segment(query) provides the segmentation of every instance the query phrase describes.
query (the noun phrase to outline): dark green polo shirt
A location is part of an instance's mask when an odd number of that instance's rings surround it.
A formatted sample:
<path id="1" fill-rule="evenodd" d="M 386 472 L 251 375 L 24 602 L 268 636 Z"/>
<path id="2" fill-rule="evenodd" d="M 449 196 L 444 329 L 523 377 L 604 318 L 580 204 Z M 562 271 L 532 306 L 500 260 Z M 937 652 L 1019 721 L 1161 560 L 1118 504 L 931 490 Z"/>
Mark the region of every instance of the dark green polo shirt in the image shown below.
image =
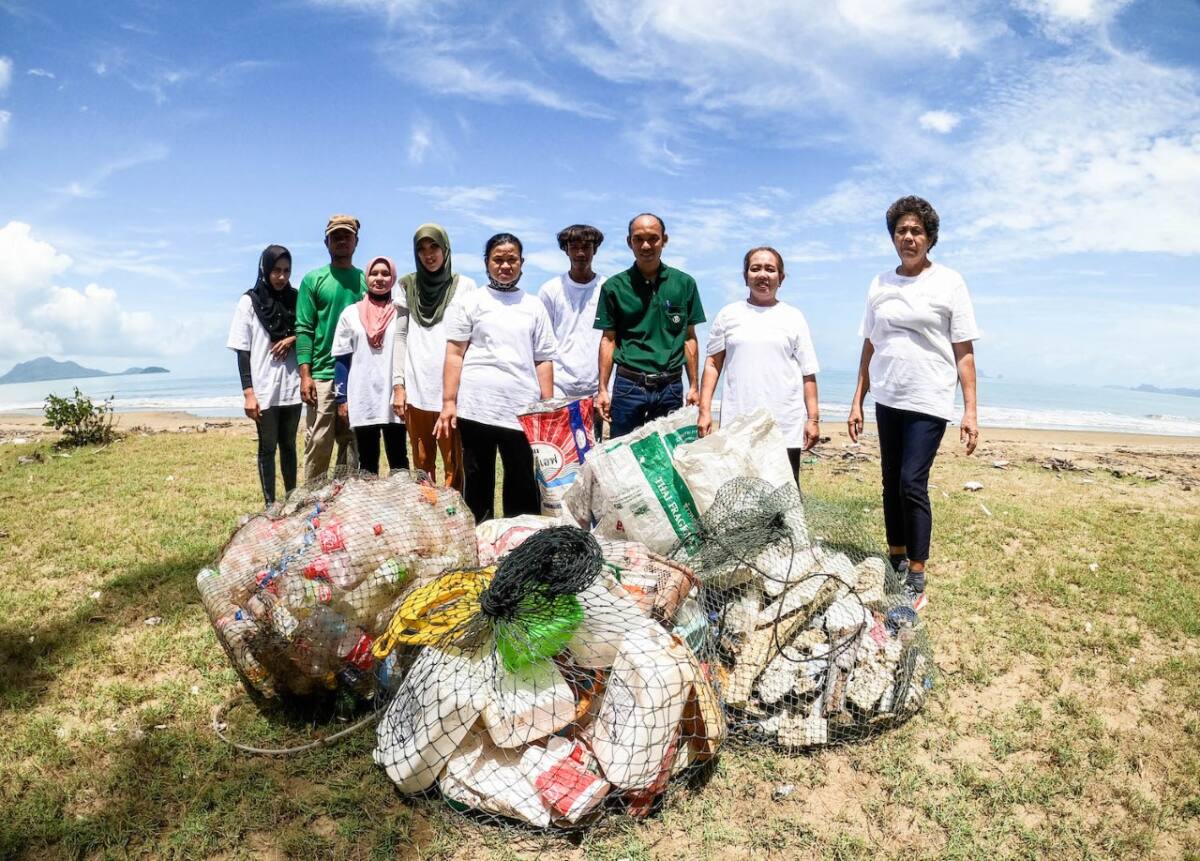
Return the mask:
<path id="1" fill-rule="evenodd" d="M 681 368 L 685 362 L 684 344 L 689 326 L 704 322 L 705 318 L 695 279 L 682 271 L 660 264 L 656 280 L 648 282 L 635 265 L 607 279 L 601 289 L 594 328 L 614 331 L 616 335 L 615 364 L 645 373 L 660 373 Z"/>

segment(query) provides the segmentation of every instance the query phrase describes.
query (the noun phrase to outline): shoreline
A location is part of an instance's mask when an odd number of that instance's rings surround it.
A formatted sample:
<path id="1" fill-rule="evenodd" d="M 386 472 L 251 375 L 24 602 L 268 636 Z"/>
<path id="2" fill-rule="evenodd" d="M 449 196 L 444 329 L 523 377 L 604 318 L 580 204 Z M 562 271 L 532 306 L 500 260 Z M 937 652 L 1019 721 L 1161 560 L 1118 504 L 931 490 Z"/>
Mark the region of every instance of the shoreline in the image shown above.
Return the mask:
<path id="1" fill-rule="evenodd" d="M 1141 449 L 1193 449 L 1200 454 L 1200 436 L 1163 435 L 1103 430 L 1077 430 L 993 427 L 983 426 L 981 430 L 980 450 L 1003 444 L 1036 444 L 1069 446 L 1130 447 Z M 122 432 L 185 432 L 201 426 L 251 432 L 253 424 L 243 416 L 205 416 L 185 411 L 158 411 L 146 410 L 116 413 L 115 427 Z M 54 435 L 54 431 L 44 425 L 42 415 L 22 412 L 0 412 L 0 438 L 23 436 L 35 439 Z M 822 424 L 822 435 L 830 437 L 834 446 L 850 445 L 844 421 L 836 420 Z M 956 424 L 947 428 L 941 449 L 961 449 Z M 867 421 L 864 430 L 869 438 L 864 448 L 870 449 L 874 423 Z"/>

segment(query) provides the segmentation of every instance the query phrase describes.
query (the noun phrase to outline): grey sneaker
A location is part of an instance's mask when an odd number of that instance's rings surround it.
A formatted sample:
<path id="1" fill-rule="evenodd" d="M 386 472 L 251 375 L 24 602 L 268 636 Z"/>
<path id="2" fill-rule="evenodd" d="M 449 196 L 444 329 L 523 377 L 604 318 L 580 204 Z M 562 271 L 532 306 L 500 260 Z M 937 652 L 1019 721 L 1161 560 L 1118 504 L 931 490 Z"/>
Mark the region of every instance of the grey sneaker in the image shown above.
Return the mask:
<path id="1" fill-rule="evenodd" d="M 904 591 L 914 610 L 919 611 L 923 610 L 927 602 L 925 590 L 925 574 L 923 570 L 918 572 L 909 570 L 905 562 L 904 581 Z"/>

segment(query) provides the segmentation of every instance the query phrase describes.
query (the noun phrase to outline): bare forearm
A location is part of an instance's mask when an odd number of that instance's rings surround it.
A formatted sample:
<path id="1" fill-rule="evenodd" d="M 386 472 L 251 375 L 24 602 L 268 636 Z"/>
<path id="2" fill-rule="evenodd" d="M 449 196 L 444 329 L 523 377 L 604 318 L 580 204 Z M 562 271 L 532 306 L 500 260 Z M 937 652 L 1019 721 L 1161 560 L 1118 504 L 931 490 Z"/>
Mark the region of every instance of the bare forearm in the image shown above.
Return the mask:
<path id="1" fill-rule="evenodd" d="M 690 386 L 697 389 L 700 387 L 701 381 L 699 376 L 698 345 L 698 341 L 694 332 L 690 330 L 689 335 L 684 344 L 685 360 Z"/>
<path id="2" fill-rule="evenodd" d="M 864 339 L 858 371 L 856 387 L 852 400 L 852 405 L 861 406 L 870 388 L 869 369 L 870 363 L 874 350 L 872 343 L 868 339 Z"/>
<path id="3" fill-rule="evenodd" d="M 818 388 L 815 375 L 805 375 L 803 379 L 803 394 L 807 417 L 810 419 L 819 421 L 820 417 L 819 405 Z"/>
<path id="4" fill-rule="evenodd" d="M 465 351 L 463 347 L 453 342 L 448 342 L 443 374 L 443 403 L 456 403 L 458 391 L 460 386 L 464 355 Z"/>
<path id="5" fill-rule="evenodd" d="M 615 336 L 611 333 L 606 331 L 602 337 L 600 343 L 598 359 L 599 381 L 599 388 L 606 391 L 608 389 L 613 368 L 613 358 L 615 351 Z"/>
<path id="6" fill-rule="evenodd" d="M 957 359 L 957 369 L 963 396 L 964 411 L 972 413 L 977 412 L 977 378 L 973 350 L 963 350 Z"/>
<path id="7" fill-rule="evenodd" d="M 707 357 L 701 385 L 700 406 L 702 410 L 711 410 L 711 405 L 723 366 L 724 351 Z"/>
<path id="8" fill-rule="evenodd" d="M 548 399 L 553 397 L 553 363 L 549 360 L 535 363 L 535 369 L 539 385 L 541 399 Z"/>

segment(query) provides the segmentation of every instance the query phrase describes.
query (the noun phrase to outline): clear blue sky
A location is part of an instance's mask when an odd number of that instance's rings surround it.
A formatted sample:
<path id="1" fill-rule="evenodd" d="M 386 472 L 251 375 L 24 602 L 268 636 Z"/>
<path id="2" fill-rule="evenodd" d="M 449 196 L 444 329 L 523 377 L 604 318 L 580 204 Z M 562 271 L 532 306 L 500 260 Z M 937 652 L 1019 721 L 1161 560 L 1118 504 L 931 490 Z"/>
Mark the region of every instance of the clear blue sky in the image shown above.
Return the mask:
<path id="1" fill-rule="evenodd" d="M 348 211 L 363 220 L 359 259 L 383 252 L 411 266 L 411 231 L 426 219 L 447 225 L 459 270 L 480 277 L 482 243 L 495 230 L 510 229 L 527 241 L 526 290 L 566 267 L 553 233 L 571 222 L 594 222 L 608 235 L 596 267 L 606 273 L 629 265 L 623 233 L 629 216 L 648 208 L 664 215 L 670 237 L 666 259 L 697 277 L 709 317 L 741 292 L 740 257 L 751 244 L 773 244 L 784 253 L 788 274 L 782 295 L 806 311 L 824 368 L 850 369 L 858 356 L 856 329 L 870 277 L 894 263 L 882 213 L 902 193 L 925 195 L 942 214 L 942 235 L 933 256 L 965 274 L 985 337 L 977 346 L 981 371 L 1014 379 L 1200 386 L 1200 3 L 1097 0 L 920 3 L 658 0 L 508 3 L 333 0 L 209 3 L 0 1 L 0 368 L 45 353 L 111 369 L 155 362 L 190 375 L 233 372 L 223 341 L 236 297 L 252 284 L 258 253 L 270 241 L 290 246 L 300 272 L 324 262 L 321 230 L 329 213 Z"/>

